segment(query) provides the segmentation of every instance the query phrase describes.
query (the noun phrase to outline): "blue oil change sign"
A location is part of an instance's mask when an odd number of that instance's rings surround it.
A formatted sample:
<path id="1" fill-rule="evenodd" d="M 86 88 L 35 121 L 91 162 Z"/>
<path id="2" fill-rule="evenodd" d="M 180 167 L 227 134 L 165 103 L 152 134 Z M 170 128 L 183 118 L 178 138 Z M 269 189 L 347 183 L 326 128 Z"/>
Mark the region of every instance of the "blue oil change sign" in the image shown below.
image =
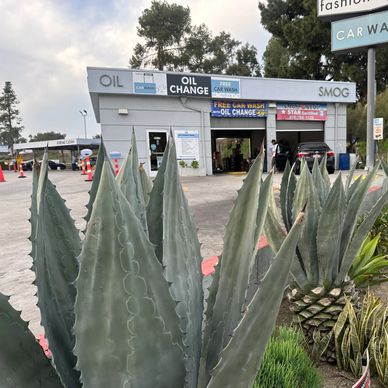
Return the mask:
<path id="1" fill-rule="evenodd" d="M 211 114 L 212 117 L 218 117 L 241 118 L 258 118 L 267 117 L 268 111 L 268 102 L 252 101 L 223 101 L 213 100 L 211 105 L 212 109 Z"/>

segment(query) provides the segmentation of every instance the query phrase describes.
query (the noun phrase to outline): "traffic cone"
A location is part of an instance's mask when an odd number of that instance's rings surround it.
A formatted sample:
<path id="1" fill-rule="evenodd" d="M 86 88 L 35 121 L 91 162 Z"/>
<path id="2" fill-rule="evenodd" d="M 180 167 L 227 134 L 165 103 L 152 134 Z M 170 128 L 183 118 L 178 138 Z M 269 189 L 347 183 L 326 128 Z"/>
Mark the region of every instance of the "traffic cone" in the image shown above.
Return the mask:
<path id="1" fill-rule="evenodd" d="M 86 175 L 85 163 L 85 159 L 82 159 L 81 162 L 81 168 L 82 170 L 81 175 Z"/>
<path id="2" fill-rule="evenodd" d="M 0 166 L 0 183 L 5 182 L 5 180 L 1 165 Z"/>
<path id="3" fill-rule="evenodd" d="M 86 157 L 87 173 L 87 179 L 84 181 L 92 181 L 93 179 L 92 171 L 91 167 L 90 160 L 89 156 Z"/>
<path id="4" fill-rule="evenodd" d="M 21 161 L 19 164 L 19 174 L 18 178 L 26 178 L 26 176 L 24 175 L 22 163 Z"/>
<path id="5" fill-rule="evenodd" d="M 119 168 L 118 159 L 114 159 L 114 167 L 115 175 L 117 176 L 119 172 Z"/>

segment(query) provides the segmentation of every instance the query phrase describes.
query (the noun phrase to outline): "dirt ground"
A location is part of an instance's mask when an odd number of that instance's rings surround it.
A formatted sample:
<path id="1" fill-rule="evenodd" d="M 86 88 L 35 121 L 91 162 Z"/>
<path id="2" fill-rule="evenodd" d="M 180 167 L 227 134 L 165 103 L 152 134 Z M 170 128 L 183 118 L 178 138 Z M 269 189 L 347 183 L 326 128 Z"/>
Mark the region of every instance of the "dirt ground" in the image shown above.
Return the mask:
<path id="1" fill-rule="evenodd" d="M 30 233 L 29 212 L 32 176 L 30 172 L 25 173 L 28 178 L 18 179 L 16 173 L 5 171 L 6 183 L 0 183 L 0 292 L 11 295 L 11 302 L 15 308 L 22 310 L 22 318 L 30 322 L 30 328 L 35 335 L 42 333 L 39 310 L 36 305 L 35 288 L 32 284 L 34 276 L 30 269 L 32 261 L 29 255 L 31 247 L 28 238 Z M 218 175 L 198 178 L 182 178 L 182 184 L 195 218 L 198 229 L 199 239 L 202 244 L 202 257 L 206 258 L 221 254 L 224 230 L 231 208 L 244 177 L 236 176 Z M 87 203 L 90 186 L 78 172 L 66 171 L 50 171 L 49 176 L 66 202 L 79 230 L 84 229 L 84 221 L 82 217 L 86 214 L 85 204 Z M 334 367 L 323 363 L 319 368 L 325 380 L 325 387 L 329 388 L 340 387 L 351 387 L 356 380 L 352 376 L 339 371 Z M 284 302 L 279 313 L 278 324 L 291 322 L 291 314 L 288 309 L 287 302 Z M 388 304 L 388 284 L 373 290 Z M 280 186 L 281 174 L 276 174 L 274 178 L 274 190 L 278 191 Z M 374 383 L 373 387 L 378 387 L 378 383 Z"/>

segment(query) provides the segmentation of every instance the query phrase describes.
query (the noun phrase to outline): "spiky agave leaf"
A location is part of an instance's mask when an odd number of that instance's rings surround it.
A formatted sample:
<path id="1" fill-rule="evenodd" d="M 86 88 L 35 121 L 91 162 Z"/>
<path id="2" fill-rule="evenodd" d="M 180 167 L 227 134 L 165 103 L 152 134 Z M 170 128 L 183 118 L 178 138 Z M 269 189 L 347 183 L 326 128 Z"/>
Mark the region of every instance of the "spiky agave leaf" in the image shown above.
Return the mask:
<path id="1" fill-rule="evenodd" d="M 28 328 L 28 324 L 20 318 L 20 314 L 9 303 L 9 298 L 0 293 L 0 379 L 2 388 L 63 388 L 58 376 L 49 361 L 44 354 L 42 349 Z"/>
<path id="2" fill-rule="evenodd" d="M 297 181 L 294 173 L 288 161 L 287 161 L 285 170 L 284 170 L 281 182 L 280 191 L 280 198 L 281 212 L 287 232 L 291 229 L 293 222 L 292 217 L 291 204 L 293 203 L 293 199 Z"/>
<path id="3" fill-rule="evenodd" d="M 36 244 L 35 244 L 37 224 L 38 222 L 38 214 L 37 207 L 38 209 L 37 198 L 37 194 L 39 177 L 40 167 L 38 163 L 34 161 L 33 167 L 32 192 L 31 196 L 30 217 L 31 233 L 29 238 L 31 242 L 31 251 L 30 255 L 34 261 L 35 256 Z M 31 269 L 34 271 L 34 263 L 33 261 Z"/>
<path id="4" fill-rule="evenodd" d="M 93 205 L 98 189 L 102 171 L 102 167 L 104 163 L 105 155 L 105 148 L 102 137 L 101 139 L 99 149 L 97 157 L 97 161 L 89 194 L 89 200 L 86 206 L 88 211 L 84 218 L 87 223 L 90 218 L 93 209 Z"/>
<path id="5" fill-rule="evenodd" d="M 326 180 L 322 174 L 322 169 L 321 171 L 320 166 L 317 158 L 315 158 L 314 161 L 312 172 L 312 177 L 315 188 L 316 187 L 319 197 L 321 205 L 322 206 L 324 206 L 325 202 L 330 190 L 330 180 Z M 326 159 L 325 159 L 320 162 L 325 164 L 325 169 L 327 175 L 326 164 Z"/>
<path id="6" fill-rule="evenodd" d="M 155 232 L 159 235 L 155 241 L 163 240 L 163 252 L 162 263 L 165 269 L 164 273 L 167 281 L 171 283 L 171 290 L 174 300 L 179 302 L 176 310 L 181 320 L 181 326 L 184 336 L 187 377 L 187 387 L 197 387 L 198 370 L 201 351 L 201 340 L 203 305 L 203 296 L 200 247 L 195 226 L 190 213 L 189 207 L 180 183 L 176 155 L 175 145 L 172 136 L 167 146 L 168 150 L 165 154 L 166 167 L 161 179 L 158 179 L 158 185 L 163 184 L 163 200 L 161 229 L 152 228 L 151 241 L 155 236 Z"/>
<path id="7" fill-rule="evenodd" d="M 143 194 L 145 206 L 147 207 L 149 202 L 150 196 L 151 190 L 152 192 L 153 183 L 152 181 L 147 174 L 144 168 L 144 163 L 140 163 L 139 168 L 140 178 Z"/>
<path id="8" fill-rule="evenodd" d="M 162 387 L 166 388 L 183 387 L 185 375 L 181 336 L 178 317 L 175 311 L 175 304 L 170 294 L 168 284 L 162 273 L 162 267 L 155 255 L 153 247 L 146 235 L 140 222 L 119 188 L 109 168 L 105 162 L 99 188 L 80 257 L 80 272 L 76 281 L 77 295 L 75 306 L 76 320 L 74 329 L 76 337 L 75 351 L 78 357 L 77 367 L 81 370 L 81 379 L 86 387 L 100 388 L 113 387 Z"/>
<path id="9" fill-rule="evenodd" d="M 268 208 L 268 203 L 262 203 L 259 199 L 264 153 L 262 151 L 251 168 L 238 195 L 237 199 L 230 214 L 229 220 L 225 231 L 223 252 L 219 259 L 219 277 L 217 293 L 211 315 L 209 338 L 203 338 L 209 341 L 207 351 L 204 355 L 206 362 L 206 374 L 219 362 L 220 353 L 225 346 L 241 318 L 241 313 L 246 297 L 246 293 L 251 271 L 254 261 L 256 250 L 255 236 L 262 234 L 256 230 L 262 220 L 257 220 L 258 207 Z M 235 284 L 235 288 L 230 286 L 231 282 Z M 261 216 L 266 217 L 265 211 Z"/>
<path id="10" fill-rule="evenodd" d="M 145 231 L 148 231 L 146 216 L 146 211 L 143 191 L 140 174 L 138 167 L 139 165 L 135 133 L 133 130 L 131 141 L 131 148 L 116 178 L 116 179 L 121 190 L 131 206 L 136 215 L 140 220 Z"/>
<path id="11" fill-rule="evenodd" d="M 267 342 L 271 335 L 280 306 L 283 295 L 283 290 L 286 285 L 291 263 L 294 257 L 297 243 L 300 236 L 303 219 L 303 212 L 296 217 L 295 223 L 283 243 L 267 273 L 261 283 L 259 288 L 247 308 L 243 317 L 234 331 L 229 342 L 222 352 L 219 363 L 211 373 L 212 376 L 207 388 L 222 388 L 252 387 L 263 356 Z"/>
<path id="12" fill-rule="evenodd" d="M 74 321 L 74 314 L 73 309 L 75 298 L 75 289 L 73 283 L 78 273 L 78 262 L 76 258 L 80 251 L 80 241 L 79 232 L 76 228 L 68 210 L 64 202 L 49 179 L 47 172 L 47 150 L 42 161 L 37 192 L 38 218 L 35 242 L 36 246 L 34 254 L 34 267 L 36 275 L 37 296 L 43 324 L 56 369 L 64 385 L 68 387 L 80 387 L 78 371 L 73 370 L 77 360 L 72 351 L 74 344 L 74 336 L 72 332 Z"/>

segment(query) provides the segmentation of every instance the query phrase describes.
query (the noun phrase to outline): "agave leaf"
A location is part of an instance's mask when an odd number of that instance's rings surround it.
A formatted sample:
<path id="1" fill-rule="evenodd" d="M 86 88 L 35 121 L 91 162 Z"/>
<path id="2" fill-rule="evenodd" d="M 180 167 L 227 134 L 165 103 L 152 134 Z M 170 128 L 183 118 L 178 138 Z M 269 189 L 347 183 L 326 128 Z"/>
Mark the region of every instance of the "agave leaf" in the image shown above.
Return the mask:
<path id="1" fill-rule="evenodd" d="M 33 168 L 32 191 L 31 199 L 30 216 L 29 220 L 31 225 L 31 230 L 30 239 L 32 247 L 30 255 L 34 260 L 36 253 L 35 254 L 36 246 L 35 242 L 36 236 L 36 232 L 38 221 L 38 209 L 37 196 L 40 168 L 39 164 L 34 161 Z M 34 261 L 33 263 L 31 269 L 35 272 L 34 265 Z"/>
<path id="2" fill-rule="evenodd" d="M 75 306 L 76 320 L 74 330 L 76 337 L 75 351 L 78 357 L 77 367 L 81 370 L 81 379 L 86 386 L 95 388 L 118 387 L 183 387 L 185 374 L 179 320 L 175 312 L 175 305 L 169 291 L 168 284 L 162 273 L 162 267 L 155 255 L 153 247 L 149 241 L 138 218 L 119 188 L 106 161 L 103 168 L 102 176 L 80 256 L 80 272 L 76 281 L 77 295 Z"/>
<path id="3" fill-rule="evenodd" d="M 141 185 L 143 193 L 144 201 L 146 208 L 148 204 L 153 185 L 152 181 L 148 176 L 144 168 L 143 164 L 142 162 L 139 166 L 139 170 Z"/>
<path id="4" fill-rule="evenodd" d="M 352 264 L 353 260 L 360 248 L 365 238 L 379 215 L 381 211 L 388 202 L 388 191 L 380 198 L 372 209 L 365 217 L 354 232 L 351 240 L 347 247 L 340 264 L 340 269 L 335 281 L 337 285 L 342 283 L 350 268 Z"/>
<path id="5" fill-rule="evenodd" d="M 97 161 L 89 194 L 89 200 L 86 206 L 88 211 L 84 218 L 87 223 L 90 218 L 93 209 L 93 205 L 98 189 L 102 171 L 102 167 L 104 163 L 105 155 L 106 154 L 103 139 L 101 138 L 98 155 L 97 156 Z"/>
<path id="6" fill-rule="evenodd" d="M 261 182 L 259 200 L 262 203 L 268 203 L 270 199 L 271 194 L 273 191 L 273 174 L 271 171 L 262 183 Z M 255 236 L 255 241 L 258 242 L 260 237 L 262 233 L 267 214 L 268 206 L 264 207 L 265 206 L 258 206 L 257 217 Z M 255 245 L 258 247 L 258 244 Z"/>
<path id="7" fill-rule="evenodd" d="M 321 161 L 319 165 L 320 171 L 324 181 L 325 182 L 326 190 L 327 192 L 330 188 L 331 184 L 329 175 L 327 169 L 327 154 L 325 154 Z"/>
<path id="8" fill-rule="evenodd" d="M 320 167 L 319 168 L 319 163 L 317 158 L 315 158 L 314 161 L 312 172 L 312 177 L 314 185 L 317 190 L 322 208 L 325 205 L 326 199 L 329 193 L 330 189 L 330 182 L 328 186 L 326 179 L 323 178 Z"/>
<path id="9" fill-rule="evenodd" d="M 44 354 L 41 347 L 28 329 L 28 324 L 20 318 L 20 313 L 13 309 L 8 302 L 9 298 L 0 293 L 0 379 L 2 388 L 63 388 L 58 376 L 49 361 Z"/>
<path id="10" fill-rule="evenodd" d="M 293 206 L 293 214 L 296 215 L 307 203 L 305 221 L 302 228 L 303 230 L 301 237 L 298 243 L 298 255 L 301 260 L 305 270 L 308 281 L 313 284 L 318 284 L 319 272 L 316 235 L 317 235 L 318 222 L 321 211 L 321 207 L 319 197 L 306 163 L 305 163 L 301 173 L 301 175 L 296 187 Z M 296 275 L 293 271 L 293 276 L 296 277 Z"/>
<path id="11" fill-rule="evenodd" d="M 348 192 L 353 180 L 354 174 L 355 171 L 358 163 L 358 157 L 355 162 L 352 166 L 348 174 L 345 186 L 345 191 L 348 198 Z"/>
<path id="12" fill-rule="evenodd" d="M 42 162 L 42 169 L 40 174 L 37 194 L 38 212 L 38 219 L 35 242 L 36 246 L 34 261 L 38 301 L 41 314 L 42 322 L 52 355 L 54 364 L 63 384 L 70 387 L 80 387 L 78 371 L 73 370 L 77 359 L 72 352 L 75 340 L 72 331 L 74 320 L 73 308 L 75 299 L 75 291 L 73 283 L 78 273 L 78 262 L 76 258 L 80 251 L 80 240 L 79 233 L 64 202 L 47 176 L 47 151 Z"/>
<path id="13" fill-rule="evenodd" d="M 227 345 L 222 352 L 219 363 L 211 373 L 212 377 L 207 388 L 219 388 L 252 387 L 263 356 L 266 344 L 272 332 L 283 295 L 283 290 L 286 285 L 291 263 L 295 254 L 296 247 L 301 231 L 301 224 L 303 220 L 303 212 L 296 217 L 295 223 L 276 256 L 270 268 L 261 283 L 259 288 L 247 308 L 243 317 L 239 323 Z"/>
<path id="14" fill-rule="evenodd" d="M 319 284 L 331 284 L 333 280 L 333 270 L 335 275 L 338 273 L 338 257 L 340 246 L 340 242 L 338 238 L 342 230 L 342 226 L 346 200 L 342 182 L 341 174 L 339 174 L 329 193 L 321 214 L 318 224 L 316 239 L 317 241 L 317 250 L 319 266 Z"/>
<path id="15" fill-rule="evenodd" d="M 353 193 L 348 201 L 346 212 L 344 217 L 343 230 L 341 236 L 341 245 L 339 258 L 343 260 L 345 253 L 348 249 L 354 230 L 356 226 L 357 218 L 359 214 L 360 208 L 367 194 L 368 189 L 379 168 L 377 163 L 375 167 L 357 187 Z M 359 246 L 360 247 L 363 240 L 364 240 L 365 236 L 363 236 Z M 340 262 L 341 267 L 343 262 Z M 353 258 L 354 257 L 357 252 L 355 252 Z"/>
<path id="16" fill-rule="evenodd" d="M 219 260 L 220 271 L 219 285 L 213 311 L 211 326 L 212 326 L 206 358 L 206 368 L 208 372 L 219 362 L 219 354 L 228 341 L 231 335 L 241 318 L 241 312 L 244 304 L 257 241 L 255 241 L 260 187 L 264 155 L 262 151 L 256 159 L 239 191 L 237 199 L 230 214 L 229 220 L 225 231 L 223 252 Z M 260 202 L 260 206 L 267 207 L 267 203 Z M 235 287 L 230 287 L 231 282 L 235 284 Z"/>
<path id="17" fill-rule="evenodd" d="M 290 165 L 288 161 L 287 161 L 285 170 L 282 177 L 280 193 L 281 214 L 287 231 L 289 231 L 292 226 L 293 222 L 292 217 L 292 208 L 293 198 L 296 186 L 296 178 Z"/>
<path id="18" fill-rule="evenodd" d="M 197 387 L 197 381 L 201 350 L 202 321 L 203 309 L 203 296 L 200 246 L 197 236 L 197 232 L 184 194 L 180 183 L 176 155 L 175 145 L 171 137 L 167 155 L 163 194 L 163 264 L 167 281 L 171 283 L 171 290 L 174 300 L 179 302 L 176 310 L 182 321 L 181 326 L 184 336 L 183 340 L 185 345 L 187 378 L 187 387 L 192 388 Z"/>
<path id="19" fill-rule="evenodd" d="M 116 178 L 119 186 L 124 195 L 132 207 L 133 210 L 143 226 L 145 232 L 148 233 L 146 214 L 146 208 L 145 206 L 143 189 L 141 181 L 140 172 L 138 167 L 139 165 L 135 134 L 133 130 L 131 141 L 131 148 Z"/>
<path id="20" fill-rule="evenodd" d="M 168 143 L 164 152 L 163 159 L 153 183 L 153 187 L 150 196 L 146 214 L 147 218 L 147 223 L 150 241 L 155 245 L 156 256 L 161 263 L 163 262 L 163 203 L 164 199 L 163 190 L 164 190 L 166 166 L 169 152 L 169 143 Z"/>
<path id="21" fill-rule="evenodd" d="M 388 178 L 388 163 L 383 160 L 381 160 L 381 164 L 387 178 Z"/>

